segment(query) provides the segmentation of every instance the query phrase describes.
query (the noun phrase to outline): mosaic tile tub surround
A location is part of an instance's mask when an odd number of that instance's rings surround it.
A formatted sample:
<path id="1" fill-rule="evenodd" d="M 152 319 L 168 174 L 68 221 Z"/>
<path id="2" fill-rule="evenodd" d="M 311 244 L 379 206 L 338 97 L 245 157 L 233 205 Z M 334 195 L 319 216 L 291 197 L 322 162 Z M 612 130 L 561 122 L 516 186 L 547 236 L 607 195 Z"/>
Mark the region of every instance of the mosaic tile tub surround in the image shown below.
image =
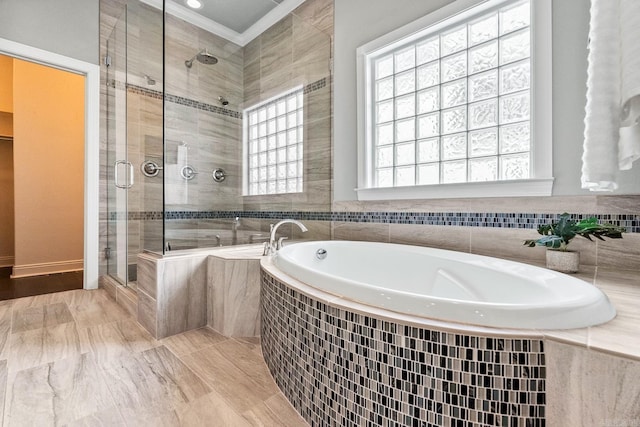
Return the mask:
<path id="1" fill-rule="evenodd" d="M 262 269 L 261 308 L 262 321 L 261 330 L 264 357 L 277 384 L 299 413 L 313 426 L 331 425 L 410 426 L 466 426 L 479 425 L 522 426 L 545 426 L 546 374 L 543 340 L 536 337 L 485 337 L 461 331 L 455 332 L 414 326 L 348 310 L 307 295 L 281 281 Z"/>

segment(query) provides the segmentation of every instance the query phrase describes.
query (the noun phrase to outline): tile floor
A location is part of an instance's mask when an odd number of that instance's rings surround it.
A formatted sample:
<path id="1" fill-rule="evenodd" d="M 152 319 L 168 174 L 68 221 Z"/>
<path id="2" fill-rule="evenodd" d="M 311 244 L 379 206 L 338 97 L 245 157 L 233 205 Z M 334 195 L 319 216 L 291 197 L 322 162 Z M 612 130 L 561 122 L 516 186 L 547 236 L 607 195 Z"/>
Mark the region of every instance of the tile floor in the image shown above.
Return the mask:
<path id="1" fill-rule="evenodd" d="M 0 394 L 3 426 L 179 426 L 303 426 L 307 425 L 284 398 L 272 379 L 262 358 L 258 339 L 229 339 L 207 328 L 191 331 L 158 341 L 153 338 L 102 290 L 73 290 L 0 302 Z"/>

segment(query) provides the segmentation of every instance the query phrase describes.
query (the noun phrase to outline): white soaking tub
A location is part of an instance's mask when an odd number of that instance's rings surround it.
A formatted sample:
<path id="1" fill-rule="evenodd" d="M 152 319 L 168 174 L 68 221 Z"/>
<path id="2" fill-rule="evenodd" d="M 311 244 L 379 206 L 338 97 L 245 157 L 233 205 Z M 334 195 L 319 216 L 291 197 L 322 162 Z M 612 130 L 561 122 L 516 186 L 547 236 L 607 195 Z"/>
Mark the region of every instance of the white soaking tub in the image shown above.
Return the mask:
<path id="1" fill-rule="evenodd" d="M 340 241 L 316 241 L 292 244 L 278 251 L 273 260 L 277 268 L 288 275 L 308 285 L 349 300 L 393 311 L 421 317 L 460 323 L 501 328 L 532 329 L 566 329 L 586 327 L 606 322 L 615 317 L 616 312 L 606 295 L 593 285 L 574 277 L 526 264 L 484 256 L 431 248 L 383 243 Z"/>

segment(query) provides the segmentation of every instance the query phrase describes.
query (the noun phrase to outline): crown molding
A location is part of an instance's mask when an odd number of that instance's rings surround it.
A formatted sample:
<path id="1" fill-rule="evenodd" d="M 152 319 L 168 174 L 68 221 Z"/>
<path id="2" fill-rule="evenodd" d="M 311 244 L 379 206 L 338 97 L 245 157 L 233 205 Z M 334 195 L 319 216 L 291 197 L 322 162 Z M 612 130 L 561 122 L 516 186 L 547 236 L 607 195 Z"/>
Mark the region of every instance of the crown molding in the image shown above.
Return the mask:
<path id="1" fill-rule="evenodd" d="M 245 31 L 243 33 L 239 33 L 200 14 L 172 0 L 166 0 L 166 12 L 171 15 L 230 41 L 243 47 L 294 10 L 306 0 L 284 0 L 278 5 Z M 143 3 L 160 10 L 163 9 L 163 0 L 139 0 Z"/>

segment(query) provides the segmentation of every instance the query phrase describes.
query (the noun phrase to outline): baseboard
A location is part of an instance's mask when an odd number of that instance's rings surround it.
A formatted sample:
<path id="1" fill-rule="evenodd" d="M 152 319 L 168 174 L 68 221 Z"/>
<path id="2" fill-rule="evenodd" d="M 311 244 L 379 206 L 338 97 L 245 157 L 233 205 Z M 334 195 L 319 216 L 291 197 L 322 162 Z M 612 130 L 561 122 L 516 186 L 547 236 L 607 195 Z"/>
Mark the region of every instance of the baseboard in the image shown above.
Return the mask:
<path id="1" fill-rule="evenodd" d="M 8 267 L 13 266 L 15 261 L 14 256 L 0 256 L 0 267 Z"/>
<path id="2" fill-rule="evenodd" d="M 21 265 L 13 265 L 13 272 L 10 278 L 17 278 L 34 276 L 82 270 L 83 270 L 84 264 L 83 259 L 78 260 L 62 261 L 48 263 L 44 263 Z"/>

